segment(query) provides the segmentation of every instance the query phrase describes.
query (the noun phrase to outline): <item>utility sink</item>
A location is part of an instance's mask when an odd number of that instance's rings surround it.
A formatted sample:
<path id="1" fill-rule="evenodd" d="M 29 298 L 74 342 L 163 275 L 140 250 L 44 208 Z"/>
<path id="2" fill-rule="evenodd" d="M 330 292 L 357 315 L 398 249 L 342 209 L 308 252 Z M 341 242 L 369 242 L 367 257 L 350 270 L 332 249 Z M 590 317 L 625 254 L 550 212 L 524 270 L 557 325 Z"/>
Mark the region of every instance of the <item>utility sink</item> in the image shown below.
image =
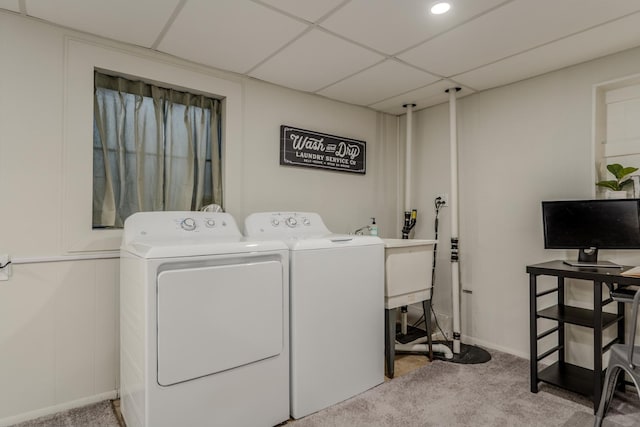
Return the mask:
<path id="1" fill-rule="evenodd" d="M 432 283 L 432 267 L 434 252 L 434 246 L 438 240 L 416 239 L 382 239 L 385 246 L 385 308 L 390 309 L 408 305 L 430 299 Z"/>

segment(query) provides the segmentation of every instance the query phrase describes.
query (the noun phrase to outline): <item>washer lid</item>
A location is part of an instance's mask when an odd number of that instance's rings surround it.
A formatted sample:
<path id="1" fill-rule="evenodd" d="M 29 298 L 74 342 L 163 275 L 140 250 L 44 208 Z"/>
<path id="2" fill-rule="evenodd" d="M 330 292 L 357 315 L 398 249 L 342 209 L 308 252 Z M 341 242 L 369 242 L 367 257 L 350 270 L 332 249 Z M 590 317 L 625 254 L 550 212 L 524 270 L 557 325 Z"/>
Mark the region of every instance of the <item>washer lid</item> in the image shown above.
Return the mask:
<path id="1" fill-rule="evenodd" d="M 284 240 L 290 250 L 294 251 L 301 250 L 308 250 L 332 248 L 352 247 L 378 245 L 382 246 L 384 245 L 383 240 L 376 236 L 368 236 L 337 234 L 329 234 L 324 236 L 316 236 L 292 238 Z"/>

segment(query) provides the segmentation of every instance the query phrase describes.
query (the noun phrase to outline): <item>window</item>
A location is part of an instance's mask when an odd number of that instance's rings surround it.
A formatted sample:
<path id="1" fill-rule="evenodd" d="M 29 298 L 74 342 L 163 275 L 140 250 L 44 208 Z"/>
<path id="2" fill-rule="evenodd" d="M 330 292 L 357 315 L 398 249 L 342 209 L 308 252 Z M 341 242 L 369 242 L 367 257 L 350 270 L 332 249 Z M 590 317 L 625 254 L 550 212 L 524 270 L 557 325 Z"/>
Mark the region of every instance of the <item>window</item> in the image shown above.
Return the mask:
<path id="1" fill-rule="evenodd" d="M 606 169 L 607 165 L 617 163 L 621 164 L 626 167 L 640 167 L 640 123 L 637 119 L 640 115 L 640 74 L 594 85 L 594 111 L 593 146 L 595 165 L 594 182 L 612 179 L 612 175 Z M 639 178 L 633 177 L 634 185 L 624 188 L 631 197 L 637 197 Z M 606 197 L 603 187 L 593 187 L 597 197 Z"/>
<path id="2" fill-rule="evenodd" d="M 112 76 L 96 71 L 94 75 L 93 189 L 93 228 L 121 228 L 126 218 L 133 213 L 140 211 L 183 210 L 197 210 L 208 204 L 222 204 L 221 137 L 220 101 L 214 98 L 161 87 L 143 82 Z"/>

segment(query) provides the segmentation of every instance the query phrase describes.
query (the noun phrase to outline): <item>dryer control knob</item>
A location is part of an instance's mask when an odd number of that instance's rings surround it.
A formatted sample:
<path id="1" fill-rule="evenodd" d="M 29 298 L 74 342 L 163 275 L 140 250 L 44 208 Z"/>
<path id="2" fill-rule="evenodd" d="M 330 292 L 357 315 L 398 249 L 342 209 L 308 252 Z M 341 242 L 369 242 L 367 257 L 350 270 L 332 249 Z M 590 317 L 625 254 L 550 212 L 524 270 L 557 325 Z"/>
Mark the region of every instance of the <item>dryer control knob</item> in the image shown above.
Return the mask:
<path id="1" fill-rule="evenodd" d="M 289 227 L 293 228 L 297 226 L 297 222 L 296 218 L 292 217 L 290 217 L 286 219 L 286 223 Z"/>
<path id="2" fill-rule="evenodd" d="M 271 220 L 271 222 L 272 226 L 277 227 L 280 223 L 280 221 L 279 220 L 274 218 L 274 219 Z"/>
<path id="3" fill-rule="evenodd" d="M 206 219 L 205 222 L 206 227 L 211 228 L 213 228 L 215 225 L 215 220 L 211 219 Z"/>
<path id="4" fill-rule="evenodd" d="M 194 219 L 192 218 L 185 218 L 181 223 L 181 228 L 187 231 L 192 231 L 196 229 L 196 223 Z"/>
<path id="5" fill-rule="evenodd" d="M 311 223 L 311 222 L 309 218 L 305 218 L 303 221 L 303 223 L 305 226 L 309 226 Z"/>

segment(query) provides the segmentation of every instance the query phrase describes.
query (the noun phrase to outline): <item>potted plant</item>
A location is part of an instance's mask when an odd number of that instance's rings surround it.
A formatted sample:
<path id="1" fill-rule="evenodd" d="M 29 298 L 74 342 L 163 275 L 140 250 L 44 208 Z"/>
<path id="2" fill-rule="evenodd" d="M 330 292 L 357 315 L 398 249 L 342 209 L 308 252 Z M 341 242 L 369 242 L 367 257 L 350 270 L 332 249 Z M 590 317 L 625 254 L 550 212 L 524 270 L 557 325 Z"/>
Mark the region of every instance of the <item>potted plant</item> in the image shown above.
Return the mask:
<path id="1" fill-rule="evenodd" d="M 605 180 L 597 182 L 596 185 L 608 189 L 606 197 L 609 198 L 626 198 L 626 192 L 625 187 L 632 183 L 631 179 L 627 177 L 632 173 L 638 171 L 638 168 L 632 167 L 624 167 L 618 163 L 607 165 L 607 170 L 617 179 L 613 180 Z"/>

